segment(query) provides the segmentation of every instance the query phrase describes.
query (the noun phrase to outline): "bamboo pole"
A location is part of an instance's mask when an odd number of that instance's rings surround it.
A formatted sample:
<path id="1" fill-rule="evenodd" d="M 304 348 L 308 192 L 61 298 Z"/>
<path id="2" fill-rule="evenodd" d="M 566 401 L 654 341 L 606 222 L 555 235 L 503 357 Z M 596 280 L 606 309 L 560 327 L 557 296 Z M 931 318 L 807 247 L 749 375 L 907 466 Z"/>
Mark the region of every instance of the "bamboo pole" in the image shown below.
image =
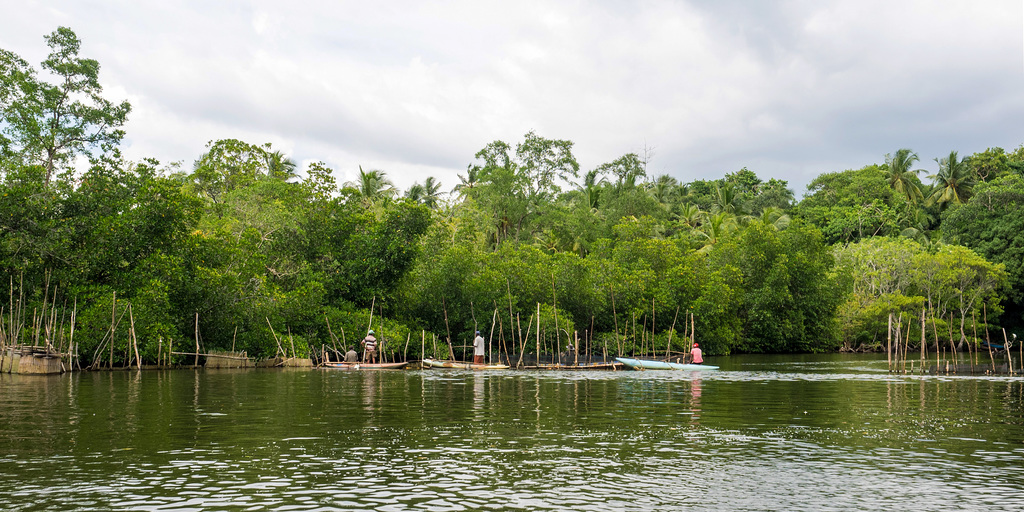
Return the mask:
<path id="1" fill-rule="evenodd" d="M 949 336 L 949 340 L 951 352 L 951 357 L 953 361 L 954 367 L 958 362 L 958 355 L 953 340 L 953 334 L 952 330 L 953 316 L 952 312 L 950 312 L 950 320 L 948 326 Z"/>
<path id="2" fill-rule="evenodd" d="M 498 321 L 499 325 L 499 339 L 498 358 L 498 362 L 501 363 L 501 351 L 504 350 L 505 354 L 505 360 L 508 365 L 511 366 L 511 360 L 508 351 L 508 341 L 504 334 L 503 320 L 501 320 L 501 317 L 496 315 L 498 308 L 496 301 L 494 302 L 495 308 L 495 317 Z M 514 340 L 515 336 L 514 325 L 510 323 L 510 335 L 513 339 L 513 347 L 514 345 Z"/>
<path id="3" fill-rule="evenodd" d="M 560 341 L 560 335 L 558 323 L 557 310 L 557 302 L 554 276 L 552 271 L 551 275 L 552 279 L 553 309 L 554 323 L 556 335 L 556 352 L 558 359 L 558 363 L 561 364 Z"/>
<path id="4" fill-rule="evenodd" d="M 528 322 L 528 329 L 524 338 L 521 332 L 521 321 L 519 322 L 520 338 L 520 356 L 517 364 L 517 368 L 522 367 L 522 363 L 525 352 L 525 339 L 528 339 L 531 331 L 532 325 L 533 316 L 532 314 Z M 517 314 L 517 320 L 519 320 L 519 316 Z"/>
<path id="5" fill-rule="evenodd" d="M 650 337 L 652 353 L 653 358 L 656 358 L 656 352 L 654 335 L 655 333 L 655 300 L 652 296 L 652 322 L 651 337 Z"/>
<path id="6" fill-rule="evenodd" d="M 279 354 L 281 354 L 287 357 L 287 353 L 284 350 L 270 322 L 268 317 L 265 317 L 266 320 L 277 345 L 277 351 L 275 357 Z"/>
<path id="7" fill-rule="evenodd" d="M 670 355 L 672 335 L 674 332 L 674 328 L 678 315 L 679 309 L 678 305 L 674 316 L 672 324 L 670 328 L 668 336 L 668 340 L 666 344 L 666 350 L 665 355 L 666 361 Z"/>
<path id="8" fill-rule="evenodd" d="M 538 301 L 537 306 L 537 311 L 538 329 L 536 335 L 536 365 L 539 366 L 540 362 L 541 347 L 540 340 L 540 332 L 541 328 L 540 323 L 541 322 L 540 315 L 540 304 Z"/>
<path id="9" fill-rule="evenodd" d="M 1004 346 L 1006 350 L 1007 354 L 1008 362 L 1008 368 L 1011 376 L 1015 373 L 1013 365 L 1011 347 L 1006 332 L 1005 328 L 1002 328 L 1002 332 L 1004 337 Z"/>
<path id="10" fill-rule="evenodd" d="M 903 360 L 901 368 L 902 372 L 906 374 L 907 368 L 906 370 L 907 363 L 909 359 L 909 341 L 911 333 L 911 329 L 912 319 L 908 313 L 908 323 L 904 340 L 903 356 Z"/>
<path id="11" fill-rule="evenodd" d="M 74 361 L 78 359 L 76 356 L 73 360 L 71 355 L 75 348 L 74 343 L 74 338 L 75 328 L 77 313 L 77 296 L 74 302 L 73 310 L 72 310 L 70 327 L 69 344 L 69 367 L 73 368 Z M 80 368 L 80 361 L 79 363 L 79 370 Z"/>
<path id="12" fill-rule="evenodd" d="M 902 337 L 902 319 L 903 313 L 901 311 L 898 317 L 896 332 L 895 356 L 894 365 L 894 370 L 898 370 L 900 362 L 903 358 L 901 352 L 903 335 Z"/>
<path id="13" fill-rule="evenodd" d="M 509 305 L 510 325 L 510 332 L 513 349 L 516 345 L 515 337 L 516 338 L 515 320 L 513 314 L 513 308 L 509 277 L 506 276 L 505 281 L 506 279 L 507 296 Z M 505 349 L 507 362 L 511 367 L 511 361 L 507 349 L 507 343 L 502 343 Z"/>
<path id="14" fill-rule="evenodd" d="M 292 335 L 290 331 L 290 326 L 286 325 L 286 329 L 288 334 L 288 337 L 290 344 L 292 352 L 291 353 L 291 358 L 293 359 L 297 358 L 297 355 Z"/>
<path id="15" fill-rule="evenodd" d="M 407 351 L 409 344 L 411 340 L 411 331 L 407 333 L 407 341 L 403 350 L 403 360 L 408 363 Z"/>
<path id="16" fill-rule="evenodd" d="M 637 347 L 636 340 L 636 316 L 634 311 L 631 316 L 633 326 L 632 333 L 633 333 L 632 338 L 632 350 L 631 355 L 636 358 L 636 351 Z M 628 329 L 628 324 L 627 327 Z"/>
<path id="17" fill-rule="evenodd" d="M 340 354 L 337 347 L 336 342 L 337 338 L 334 334 L 330 325 L 329 319 L 325 313 L 325 321 L 328 328 L 330 338 L 331 336 L 332 345 L 336 354 Z M 343 347 L 346 348 L 347 352 L 347 347 Z M 344 342 L 343 345 L 344 346 Z"/>
<path id="18" fill-rule="evenodd" d="M 449 342 L 449 354 L 450 360 L 455 360 L 455 348 L 452 348 L 452 329 L 447 322 L 447 304 L 444 303 L 444 297 L 441 297 L 441 306 L 444 310 L 444 329 L 450 337 L 447 337 L 447 342 Z"/>
<path id="19" fill-rule="evenodd" d="M 373 329 L 372 328 L 372 321 L 374 312 L 375 300 L 375 294 L 372 299 L 369 318 L 368 325 L 366 331 L 368 332 L 363 336 L 368 335 L 369 330 Z"/>
<path id="20" fill-rule="evenodd" d="M 991 364 L 993 373 L 995 372 L 995 368 L 994 357 L 991 346 L 990 337 L 987 320 L 987 307 L 983 302 L 983 312 L 984 316 L 983 319 L 985 326 L 986 342 L 988 349 Z"/>
<path id="21" fill-rule="evenodd" d="M 574 336 L 575 340 L 574 347 L 574 366 L 578 366 L 579 343 L 578 332 L 577 330 L 574 330 Z"/>
<path id="22" fill-rule="evenodd" d="M 471 301 L 470 306 L 471 304 L 471 316 L 473 320 L 474 324 L 474 329 L 473 327 L 474 333 L 479 330 L 479 328 L 478 323 L 475 316 L 475 310 L 473 302 Z M 489 346 L 488 349 L 489 351 Z"/>
<path id="23" fill-rule="evenodd" d="M 137 339 L 133 315 L 133 309 L 130 303 L 128 308 L 130 321 L 130 333 L 135 354 L 136 363 L 137 369 L 141 371 L 141 356 L 140 356 L 137 344 Z"/>
<path id="24" fill-rule="evenodd" d="M 619 335 L 617 319 L 617 315 L 615 307 L 614 293 L 614 289 L 609 284 L 609 288 L 611 292 L 612 305 L 613 311 L 613 317 L 615 328 L 615 334 L 617 346 L 617 351 L 620 356 L 623 355 L 622 347 Z"/>
<path id="25" fill-rule="evenodd" d="M 971 371 L 973 374 L 974 359 L 974 355 L 972 351 L 972 346 L 971 348 L 972 343 L 968 340 L 967 344 L 968 356 L 968 363 L 971 367 Z M 962 315 L 961 329 L 962 339 L 966 339 L 966 336 L 963 330 L 963 325 L 965 321 L 965 316 Z"/>
<path id="26" fill-rule="evenodd" d="M 199 319 L 198 312 L 196 312 L 195 317 L 195 333 L 196 353 L 194 362 L 194 366 L 198 368 L 198 359 L 200 350 L 199 337 L 199 324 L 198 326 Z"/>
<path id="27" fill-rule="evenodd" d="M 888 369 L 891 374 L 892 371 L 892 353 L 891 349 L 892 345 L 892 313 L 888 312 L 887 323 L 887 363 Z"/>
<path id="28" fill-rule="evenodd" d="M 921 364 L 922 372 L 924 368 L 924 363 L 927 357 L 926 352 L 927 343 L 926 340 L 926 329 L 925 310 L 926 309 L 922 308 L 921 315 L 921 347 L 920 345 Z"/>
<path id="29" fill-rule="evenodd" d="M 112 291 L 112 321 L 110 345 L 109 362 L 109 368 L 113 370 L 113 357 L 114 339 L 116 328 L 114 321 L 116 316 L 116 291 Z"/>
<path id="30" fill-rule="evenodd" d="M 595 319 L 593 314 L 591 320 L 591 324 L 590 329 L 587 334 L 587 349 L 586 353 L 588 356 L 588 360 L 592 362 L 593 352 L 593 341 L 594 325 Z"/>
<path id="31" fill-rule="evenodd" d="M 492 325 L 489 336 L 488 341 L 486 362 L 490 362 L 490 351 L 491 343 L 493 339 L 494 330 L 495 326 L 495 321 L 497 318 L 497 308 L 495 308 L 492 317 Z M 474 362 L 475 360 L 475 346 L 474 348 Z M 475 342 L 475 336 L 474 339 Z"/>
<path id="32" fill-rule="evenodd" d="M 383 307 L 383 299 L 382 301 L 382 305 L 377 307 L 381 310 L 379 321 L 379 330 L 380 338 L 378 342 L 378 351 L 382 363 L 388 363 L 387 353 L 385 351 L 386 342 L 384 334 L 385 323 L 385 319 Z M 394 362 L 392 357 L 391 362 Z"/>
<path id="33" fill-rule="evenodd" d="M 972 327 L 974 342 L 976 343 L 978 342 L 978 338 L 976 326 L 976 312 L 972 310 Z M 980 363 L 980 345 L 977 345 L 975 352 L 975 359 L 973 363 L 972 362 L 972 367 Z"/>
<path id="34" fill-rule="evenodd" d="M 695 340 L 695 316 L 693 312 L 690 313 L 691 321 L 691 327 L 690 331 L 691 343 L 691 350 L 693 344 L 696 343 Z"/>

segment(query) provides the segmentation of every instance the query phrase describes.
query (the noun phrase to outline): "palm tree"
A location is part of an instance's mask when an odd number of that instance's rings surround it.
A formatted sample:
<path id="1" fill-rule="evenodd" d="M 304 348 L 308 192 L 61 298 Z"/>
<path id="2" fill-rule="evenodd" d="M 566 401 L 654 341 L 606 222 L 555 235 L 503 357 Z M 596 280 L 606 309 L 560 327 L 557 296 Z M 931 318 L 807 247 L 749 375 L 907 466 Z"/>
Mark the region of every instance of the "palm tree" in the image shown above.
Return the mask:
<path id="1" fill-rule="evenodd" d="M 679 206 L 679 219 L 681 223 L 691 228 L 696 228 L 701 222 L 704 216 L 704 214 L 696 204 L 691 203 L 687 203 Z"/>
<path id="2" fill-rule="evenodd" d="M 957 151 L 952 151 L 948 157 L 940 159 L 935 158 L 939 165 L 939 173 L 929 176 L 933 181 L 932 190 L 928 198 L 928 205 L 938 203 L 943 207 L 950 203 L 960 204 L 969 199 L 975 182 L 969 164 L 958 158 Z"/>
<path id="3" fill-rule="evenodd" d="M 783 230 L 789 226 L 791 219 L 789 215 L 784 212 L 781 208 L 770 206 L 763 210 L 760 217 L 760 221 L 766 225 L 773 227 L 776 231 Z"/>
<path id="4" fill-rule="evenodd" d="M 588 172 L 585 176 L 583 186 L 581 191 L 588 208 L 592 211 L 597 210 L 600 205 L 600 200 L 606 180 L 602 177 L 599 181 L 600 169 L 595 169 Z"/>
<path id="5" fill-rule="evenodd" d="M 464 197 L 470 194 L 472 190 L 480 185 L 479 179 L 480 177 L 480 167 L 472 165 L 468 165 L 466 176 L 459 174 L 460 183 L 453 188 L 452 192 L 457 193 L 460 197 Z"/>
<path id="6" fill-rule="evenodd" d="M 279 151 L 266 153 L 267 176 L 285 181 L 287 181 L 297 176 L 296 171 L 296 163 Z"/>
<path id="7" fill-rule="evenodd" d="M 405 197 L 413 201 L 418 203 L 422 202 L 424 195 L 424 186 L 418 183 L 414 183 L 406 192 Z"/>
<path id="8" fill-rule="evenodd" d="M 669 205 L 673 195 L 675 195 L 678 185 L 678 181 L 674 178 L 668 175 L 658 175 L 650 185 L 648 190 L 650 195 L 660 203 L 665 206 Z"/>
<path id="9" fill-rule="evenodd" d="M 913 163 L 919 160 L 918 155 L 909 149 L 903 148 L 896 151 L 895 156 L 889 154 L 885 155 L 887 169 L 885 170 L 888 183 L 898 193 L 905 196 L 913 204 L 923 199 L 923 194 L 917 182 L 916 177 L 920 170 L 910 170 Z"/>
<path id="10" fill-rule="evenodd" d="M 706 220 L 701 227 L 701 231 L 708 239 L 707 244 L 699 250 L 699 252 L 706 253 L 710 251 L 712 246 L 717 243 L 728 234 L 738 229 L 737 219 L 735 215 L 725 212 L 720 212 L 708 215 Z"/>
<path id="11" fill-rule="evenodd" d="M 429 208 L 434 209 L 437 207 L 439 198 L 439 191 L 441 184 L 433 177 L 427 177 L 424 184 L 414 183 L 406 193 L 406 197 L 416 202 L 421 203 Z"/>
<path id="12" fill-rule="evenodd" d="M 366 200 L 372 200 L 384 197 L 391 197 L 397 192 L 392 182 L 386 178 L 386 173 L 381 170 L 364 171 L 360 165 L 359 170 L 359 176 L 356 181 L 348 182 L 346 185 L 356 189 L 359 196 Z"/>
<path id="13" fill-rule="evenodd" d="M 739 216 L 746 213 L 744 209 L 740 198 L 732 184 L 715 185 L 715 196 L 712 210 L 716 213 L 727 213 Z"/>
<path id="14" fill-rule="evenodd" d="M 436 208 L 440 197 L 439 191 L 441 186 L 441 183 L 431 176 L 425 179 L 423 187 L 424 187 L 424 191 L 423 204 L 432 209 Z"/>

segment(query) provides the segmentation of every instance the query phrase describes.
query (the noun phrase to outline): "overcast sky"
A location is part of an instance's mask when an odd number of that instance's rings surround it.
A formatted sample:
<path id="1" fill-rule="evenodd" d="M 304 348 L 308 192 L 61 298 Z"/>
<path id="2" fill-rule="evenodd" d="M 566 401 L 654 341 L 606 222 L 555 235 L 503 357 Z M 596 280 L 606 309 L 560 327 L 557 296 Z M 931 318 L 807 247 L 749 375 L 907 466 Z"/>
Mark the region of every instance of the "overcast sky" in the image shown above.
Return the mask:
<path id="1" fill-rule="evenodd" d="M 815 175 L 883 162 L 885 154 L 907 146 L 921 155 L 919 167 L 934 173 L 935 159 L 957 149 L 964 156 L 996 145 L 1012 151 L 1024 142 L 1024 13 L 1021 0 L 978 1 L 828 0 L 763 2 L 747 0 L 689 1 L 519 2 L 179 1 L 66 1 L 0 0 L 0 45 L 38 66 L 48 52 L 43 37 L 59 26 L 71 27 L 83 41 L 80 56 L 99 60 L 106 97 L 133 104 L 123 149 L 130 158 L 154 157 L 164 162 L 180 161 L 189 170 L 210 139 L 237 138 L 253 143 L 270 142 L 301 165 L 323 160 L 342 182 L 353 178 L 359 166 L 383 169 L 402 190 L 432 174 L 450 191 L 477 151 L 495 139 L 517 144 L 530 129 L 542 137 L 571 140 L 583 171 L 628 153 L 652 149 L 649 174 L 669 174 L 683 181 L 718 178 L 745 166 L 763 178 L 787 179 L 799 198 Z"/>

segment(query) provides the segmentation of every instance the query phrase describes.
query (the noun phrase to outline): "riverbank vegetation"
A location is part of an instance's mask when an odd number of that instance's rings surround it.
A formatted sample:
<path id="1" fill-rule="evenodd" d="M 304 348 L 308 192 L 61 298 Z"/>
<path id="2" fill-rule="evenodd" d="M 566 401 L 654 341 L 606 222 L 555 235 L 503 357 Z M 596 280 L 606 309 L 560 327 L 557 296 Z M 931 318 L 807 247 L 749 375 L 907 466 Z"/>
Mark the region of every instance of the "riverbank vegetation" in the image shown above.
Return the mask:
<path id="1" fill-rule="evenodd" d="M 1020 328 L 1024 318 L 1024 147 L 1011 152 L 996 147 L 961 158 L 955 151 L 936 159 L 934 175 L 917 170 L 918 155 L 897 147 L 883 162 L 819 175 L 799 201 L 785 180 L 765 179 L 745 168 L 725 173 L 721 179 L 683 182 L 672 176 L 647 174 L 648 155 L 631 153 L 591 169 L 580 168 L 571 141 L 527 133 L 520 141 L 493 141 L 471 156 L 457 183 L 447 184 L 428 176 L 403 192 L 391 183 L 386 170 L 360 169 L 355 182 L 336 183 L 335 170 L 316 162 L 303 169 L 270 145 L 232 139 L 213 140 L 189 162 L 128 161 L 117 151 L 131 106 L 103 98 L 97 62 L 78 56 L 80 42 L 72 31 L 62 27 L 46 38 L 52 52 L 39 71 L 16 55 L 0 49 L 0 268 L 9 285 L 5 325 L 19 325 L 11 310 L 26 316 L 46 304 L 76 304 L 76 339 L 85 358 L 109 335 L 112 312 L 133 307 L 133 340 L 143 361 L 155 362 L 168 342 L 189 345 L 200 331 L 204 350 L 235 348 L 253 354 L 276 354 L 275 333 L 288 333 L 299 352 L 326 344 L 354 345 L 366 332 L 371 315 L 386 352 L 444 356 L 448 345 L 413 341 L 450 338 L 459 349 L 476 329 L 511 344 L 555 352 L 569 339 L 623 355 L 665 346 L 680 351 L 691 325 L 706 352 L 811 352 L 878 348 L 885 341 L 888 315 L 926 316 L 937 332 L 955 332 L 959 343 L 975 339 L 967 324 Z M 113 340 L 123 363 L 129 361 L 128 334 L 122 329 Z M 45 323 L 28 317 L 23 337 Z"/>

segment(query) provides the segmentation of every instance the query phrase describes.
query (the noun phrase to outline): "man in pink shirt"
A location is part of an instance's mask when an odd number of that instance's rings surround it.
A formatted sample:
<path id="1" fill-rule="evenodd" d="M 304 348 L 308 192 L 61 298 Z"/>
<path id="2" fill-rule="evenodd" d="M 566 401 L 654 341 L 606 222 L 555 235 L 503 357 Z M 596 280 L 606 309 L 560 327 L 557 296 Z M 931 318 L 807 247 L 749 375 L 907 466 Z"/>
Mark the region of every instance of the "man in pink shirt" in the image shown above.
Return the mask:
<path id="1" fill-rule="evenodd" d="M 691 364 L 702 364 L 703 362 L 702 352 L 700 348 L 698 343 L 694 343 L 691 352 Z"/>

